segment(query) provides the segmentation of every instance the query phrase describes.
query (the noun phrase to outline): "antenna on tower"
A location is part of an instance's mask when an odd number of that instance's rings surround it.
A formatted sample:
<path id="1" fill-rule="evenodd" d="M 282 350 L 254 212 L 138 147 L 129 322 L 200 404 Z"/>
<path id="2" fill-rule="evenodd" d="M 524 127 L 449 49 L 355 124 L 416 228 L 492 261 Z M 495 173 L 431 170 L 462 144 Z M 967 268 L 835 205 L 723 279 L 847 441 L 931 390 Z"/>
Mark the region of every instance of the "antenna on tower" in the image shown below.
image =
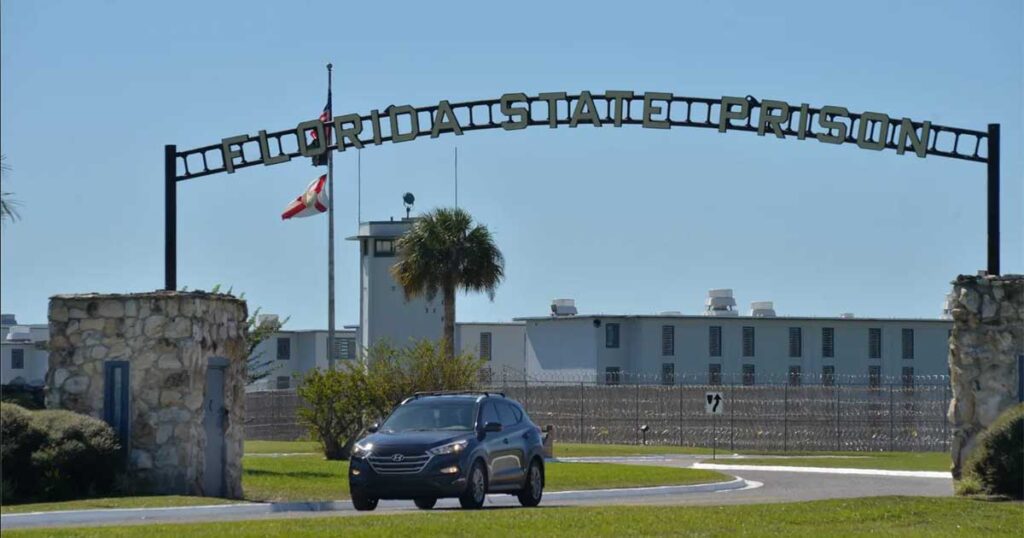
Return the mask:
<path id="1" fill-rule="evenodd" d="M 410 217 L 411 210 L 415 201 L 414 195 L 410 192 L 406 192 L 403 196 L 403 202 L 405 206 L 406 212 L 406 219 L 409 219 Z"/>

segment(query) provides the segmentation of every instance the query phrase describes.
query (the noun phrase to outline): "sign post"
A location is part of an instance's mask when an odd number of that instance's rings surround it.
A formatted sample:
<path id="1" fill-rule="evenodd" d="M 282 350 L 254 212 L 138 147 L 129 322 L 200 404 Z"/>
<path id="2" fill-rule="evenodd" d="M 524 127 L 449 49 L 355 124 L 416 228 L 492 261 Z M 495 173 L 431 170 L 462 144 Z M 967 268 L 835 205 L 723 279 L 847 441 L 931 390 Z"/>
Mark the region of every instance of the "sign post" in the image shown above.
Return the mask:
<path id="1" fill-rule="evenodd" d="M 721 392 L 707 392 L 705 396 L 705 413 L 713 416 L 713 460 L 717 459 L 717 424 L 718 416 L 724 413 L 724 399 Z"/>

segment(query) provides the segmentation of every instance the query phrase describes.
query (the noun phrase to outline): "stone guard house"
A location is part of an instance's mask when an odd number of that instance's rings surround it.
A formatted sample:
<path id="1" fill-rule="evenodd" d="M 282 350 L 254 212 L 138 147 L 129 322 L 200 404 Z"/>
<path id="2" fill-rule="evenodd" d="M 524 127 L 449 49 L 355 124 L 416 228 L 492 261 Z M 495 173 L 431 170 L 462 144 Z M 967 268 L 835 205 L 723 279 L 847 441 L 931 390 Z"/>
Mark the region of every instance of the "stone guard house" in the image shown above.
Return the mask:
<path id="1" fill-rule="evenodd" d="M 113 426 L 127 455 L 127 469 L 130 482 L 139 493 L 204 495 L 241 498 L 244 398 L 247 353 L 246 336 L 247 308 L 245 302 L 227 294 L 158 291 L 153 293 L 56 295 L 49 302 L 50 350 L 46 387 L 46 407 L 67 409 L 104 420 Z"/>

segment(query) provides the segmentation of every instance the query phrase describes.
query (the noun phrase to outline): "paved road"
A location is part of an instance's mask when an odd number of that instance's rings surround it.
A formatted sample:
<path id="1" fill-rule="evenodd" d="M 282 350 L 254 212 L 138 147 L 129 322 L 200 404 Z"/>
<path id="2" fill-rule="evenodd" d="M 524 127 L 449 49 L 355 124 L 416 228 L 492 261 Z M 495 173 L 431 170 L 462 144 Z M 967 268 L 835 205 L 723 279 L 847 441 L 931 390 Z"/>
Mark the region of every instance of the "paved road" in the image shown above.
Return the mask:
<path id="1" fill-rule="evenodd" d="M 713 492 L 661 493 L 649 491 L 642 495 L 623 495 L 619 497 L 590 498 L 586 495 L 565 493 L 546 496 L 542 506 L 649 505 L 719 505 L 788 502 L 890 495 L 929 496 L 950 496 L 954 492 L 951 478 L 892 476 L 875 476 L 787 471 L 744 470 L 725 471 L 745 479 L 749 484 L 747 488 Z M 216 509 L 181 508 L 154 515 L 145 511 L 119 511 L 118 521 L 103 524 L 142 524 L 154 522 L 188 522 L 320 517 L 346 517 L 368 514 L 355 512 L 348 501 L 301 508 L 293 505 L 271 513 L 257 513 L 256 506 L 249 512 L 237 508 L 230 513 Z M 612 461 L 619 463 L 673 467 L 689 467 L 707 456 L 673 456 L 633 458 L 588 458 L 584 460 Z M 406 513 L 417 511 L 411 501 L 382 501 L 374 514 Z M 4 516 L 4 528 L 49 526 L 62 525 L 51 518 L 17 521 Z M 518 507 L 516 498 L 506 495 L 489 496 L 486 507 L 490 509 Z M 458 508 L 458 502 L 453 499 L 439 500 L 436 510 L 442 511 Z"/>

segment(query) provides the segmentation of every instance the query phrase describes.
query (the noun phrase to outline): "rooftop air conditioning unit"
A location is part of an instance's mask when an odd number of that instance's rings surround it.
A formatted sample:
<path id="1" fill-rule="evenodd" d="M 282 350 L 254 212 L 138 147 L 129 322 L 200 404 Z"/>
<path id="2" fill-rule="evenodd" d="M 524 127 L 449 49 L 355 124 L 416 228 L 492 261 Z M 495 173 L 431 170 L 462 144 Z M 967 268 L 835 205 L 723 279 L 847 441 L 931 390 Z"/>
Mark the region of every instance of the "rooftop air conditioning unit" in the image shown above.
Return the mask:
<path id="1" fill-rule="evenodd" d="M 772 301 L 759 301 L 757 302 L 752 302 L 751 305 L 750 316 L 755 317 L 776 317 L 776 313 L 774 309 Z"/>
<path id="2" fill-rule="evenodd" d="M 31 341 L 31 328 L 27 326 L 20 326 L 16 325 L 11 327 L 6 336 L 6 340 L 11 341 Z"/>
<path id="3" fill-rule="evenodd" d="M 952 319 L 952 309 L 956 302 L 956 296 L 952 293 L 947 293 L 943 304 L 942 315 L 942 319 Z"/>
<path id="4" fill-rule="evenodd" d="M 854 313 L 841 313 L 839 317 L 842 319 L 854 319 L 855 317 Z"/>
<path id="5" fill-rule="evenodd" d="M 662 316 L 681 316 L 683 312 L 679 311 L 664 311 L 659 314 Z"/>
<path id="6" fill-rule="evenodd" d="M 574 299 L 562 298 L 564 299 L 553 299 L 551 305 L 551 310 L 552 316 L 557 317 L 574 316 L 578 314 Z"/>
<path id="7" fill-rule="evenodd" d="M 261 314 L 257 316 L 256 323 L 257 328 L 266 324 L 271 324 L 275 326 L 279 326 L 279 319 L 278 315 L 274 314 Z"/>
<path id="8" fill-rule="evenodd" d="M 736 302 L 734 298 L 732 289 L 713 289 L 708 291 L 708 295 L 705 304 L 704 316 L 731 317 L 738 316 L 739 312 L 734 309 Z"/>

